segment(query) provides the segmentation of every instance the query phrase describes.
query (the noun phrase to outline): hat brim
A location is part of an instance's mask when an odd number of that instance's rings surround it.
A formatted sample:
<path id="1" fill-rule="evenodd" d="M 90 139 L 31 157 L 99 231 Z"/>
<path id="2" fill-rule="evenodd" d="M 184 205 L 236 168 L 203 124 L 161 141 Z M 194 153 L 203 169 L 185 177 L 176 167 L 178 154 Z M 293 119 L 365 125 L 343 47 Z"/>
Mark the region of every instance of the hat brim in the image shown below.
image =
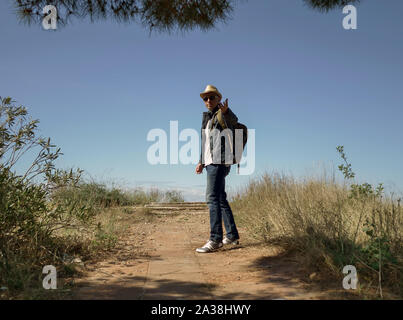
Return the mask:
<path id="1" fill-rule="evenodd" d="M 220 97 L 220 99 L 222 99 L 222 95 L 214 91 L 207 91 L 209 92 L 204 92 L 200 93 L 200 97 L 203 99 L 205 96 L 209 95 L 214 94 Z"/>

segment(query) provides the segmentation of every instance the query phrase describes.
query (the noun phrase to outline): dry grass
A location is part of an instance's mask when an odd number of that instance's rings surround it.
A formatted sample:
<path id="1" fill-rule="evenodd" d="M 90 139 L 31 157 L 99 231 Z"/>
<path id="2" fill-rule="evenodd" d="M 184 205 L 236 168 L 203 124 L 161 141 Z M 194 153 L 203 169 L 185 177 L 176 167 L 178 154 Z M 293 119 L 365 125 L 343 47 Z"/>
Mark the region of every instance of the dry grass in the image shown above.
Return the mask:
<path id="1" fill-rule="evenodd" d="M 357 269 L 360 288 L 363 293 L 374 291 L 379 296 L 386 297 L 388 292 L 400 296 L 403 292 L 403 254 L 402 250 L 403 212 L 399 202 L 389 197 L 368 196 L 364 197 L 352 197 L 348 186 L 338 184 L 333 180 L 313 178 L 299 181 L 292 177 L 276 174 L 270 175 L 266 173 L 261 178 L 253 181 L 233 197 L 232 207 L 240 223 L 244 225 L 254 237 L 272 244 L 276 243 L 288 250 L 299 250 L 302 264 L 313 270 L 321 273 L 329 279 L 340 281 L 345 275 L 341 272 L 345 265 L 354 265 Z"/>
<path id="2" fill-rule="evenodd" d="M 10 274 L 8 274 L 7 290 L 0 291 L 0 299 L 70 299 L 71 290 L 74 286 L 74 277 L 79 276 L 84 265 L 89 261 L 95 261 L 102 260 L 114 250 L 120 238 L 127 232 L 128 228 L 136 224 L 153 221 L 155 217 L 148 208 L 138 207 L 111 207 L 99 210 L 91 223 L 79 225 L 75 224 L 70 228 L 60 228 L 53 235 L 54 243 L 42 249 L 52 256 L 52 261 L 47 258 L 41 259 L 38 264 L 38 257 L 29 252 L 27 245 L 21 246 L 20 252 L 9 255 Z M 57 290 L 43 290 L 42 285 L 42 266 L 49 264 L 56 266 L 58 283 Z M 82 263 L 71 262 L 75 259 L 79 259 Z"/>

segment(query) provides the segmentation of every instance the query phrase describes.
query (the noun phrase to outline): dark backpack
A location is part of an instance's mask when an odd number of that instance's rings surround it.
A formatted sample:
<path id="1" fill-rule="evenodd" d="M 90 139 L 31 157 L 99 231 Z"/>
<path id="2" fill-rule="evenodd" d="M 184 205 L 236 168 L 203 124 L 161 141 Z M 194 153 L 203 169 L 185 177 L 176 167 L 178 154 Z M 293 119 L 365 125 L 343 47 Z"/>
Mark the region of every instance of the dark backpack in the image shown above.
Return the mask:
<path id="1" fill-rule="evenodd" d="M 244 124 L 237 122 L 232 129 L 233 141 L 231 148 L 234 157 L 233 160 L 233 164 L 237 164 L 238 170 L 238 174 L 239 172 L 239 164 L 241 160 L 244 149 L 247 142 L 248 136 L 248 130 L 246 126 Z M 237 129 L 241 129 L 243 132 L 243 140 L 241 156 L 240 156 L 238 160 L 235 155 L 235 151 L 237 151 L 233 147 L 235 144 L 235 138 L 236 138 L 235 134 Z M 229 128 L 228 127 L 225 120 L 225 119 L 222 115 L 221 109 L 220 109 L 216 112 L 217 118 L 217 119 L 223 129 Z"/>

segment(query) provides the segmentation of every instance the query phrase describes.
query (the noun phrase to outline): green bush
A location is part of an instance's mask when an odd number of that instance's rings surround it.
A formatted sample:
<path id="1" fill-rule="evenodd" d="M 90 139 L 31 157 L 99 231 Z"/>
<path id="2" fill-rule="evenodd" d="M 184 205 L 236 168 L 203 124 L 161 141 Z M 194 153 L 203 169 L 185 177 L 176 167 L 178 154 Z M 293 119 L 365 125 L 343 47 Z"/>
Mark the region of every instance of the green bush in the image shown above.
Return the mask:
<path id="1" fill-rule="evenodd" d="M 26 108 L 21 106 L 15 106 L 11 98 L 0 98 L 0 246 L 0 286 L 6 286 L 11 293 L 25 290 L 29 288 L 41 285 L 40 279 L 42 267 L 47 264 L 59 265 L 65 252 L 80 251 L 80 245 L 74 244 L 75 239 L 60 238 L 57 231 L 64 228 L 75 228 L 91 222 L 93 215 L 93 209 L 74 201 L 68 201 L 56 203 L 51 201 L 53 192 L 64 185 L 75 186 L 80 179 L 81 173 L 80 169 L 75 172 L 56 169 L 53 162 L 61 155 L 60 150 L 47 139 L 37 136 L 37 130 L 38 120 L 29 120 Z M 25 171 L 17 173 L 14 168 L 21 158 L 28 154 L 34 156 L 32 162 Z"/>
<path id="2" fill-rule="evenodd" d="M 55 190 L 52 194 L 52 200 L 56 203 L 63 203 L 65 208 L 73 204 L 82 208 L 104 209 L 105 208 L 120 206 L 129 206 L 142 205 L 154 202 L 183 202 L 184 199 L 180 191 L 172 190 L 168 190 L 164 192 L 154 188 L 147 191 L 137 188 L 133 190 L 124 191 L 118 188 L 108 188 L 104 183 L 88 182 L 81 181 L 73 186 L 64 186 Z"/>
<path id="3" fill-rule="evenodd" d="M 165 191 L 164 197 L 164 201 L 167 202 L 184 202 L 184 199 L 182 194 L 180 191 L 172 190 L 167 190 L 169 191 Z"/>

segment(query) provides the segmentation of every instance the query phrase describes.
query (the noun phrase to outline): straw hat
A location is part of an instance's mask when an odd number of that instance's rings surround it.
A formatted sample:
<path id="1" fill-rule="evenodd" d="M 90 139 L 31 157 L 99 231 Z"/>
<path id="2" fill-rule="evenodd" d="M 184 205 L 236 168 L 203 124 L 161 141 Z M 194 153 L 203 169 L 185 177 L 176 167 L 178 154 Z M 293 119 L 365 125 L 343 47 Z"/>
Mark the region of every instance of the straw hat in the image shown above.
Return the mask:
<path id="1" fill-rule="evenodd" d="M 207 85 L 204 91 L 205 92 L 200 93 L 200 97 L 203 99 L 206 95 L 213 93 L 219 96 L 220 100 L 222 99 L 222 95 L 221 94 L 215 86 L 211 85 Z"/>

